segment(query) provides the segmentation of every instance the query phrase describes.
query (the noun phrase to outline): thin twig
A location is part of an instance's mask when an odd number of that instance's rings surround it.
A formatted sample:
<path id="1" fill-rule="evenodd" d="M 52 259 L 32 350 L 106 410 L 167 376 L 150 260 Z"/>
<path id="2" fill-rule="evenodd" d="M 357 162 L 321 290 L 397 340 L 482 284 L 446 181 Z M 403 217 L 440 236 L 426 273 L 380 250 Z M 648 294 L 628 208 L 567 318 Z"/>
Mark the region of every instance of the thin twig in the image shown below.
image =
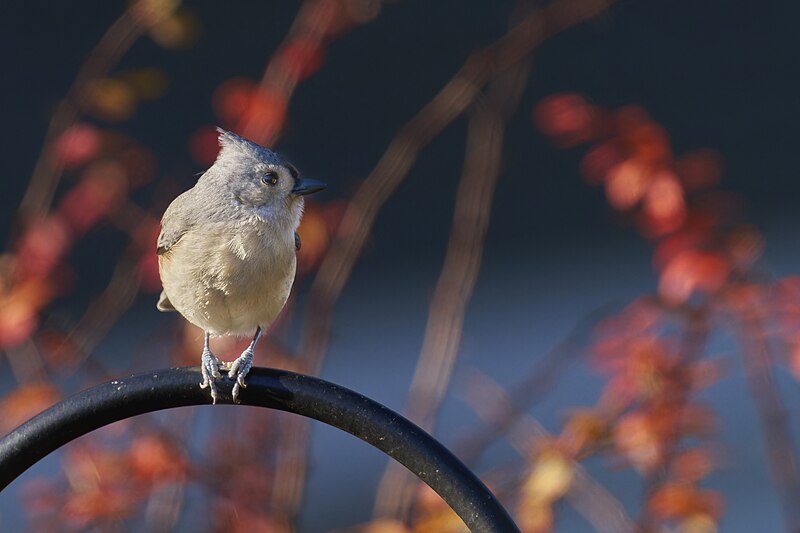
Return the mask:
<path id="1" fill-rule="evenodd" d="M 104 289 L 90 304 L 84 314 L 73 329 L 69 332 L 64 342 L 71 347 L 78 350 L 81 361 L 85 360 L 94 350 L 97 345 L 106 335 L 117 321 L 134 303 L 140 286 L 137 274 L 138 261 L 140 253 L 136 246 L 132 245 L 130 249 L 126 251 L 116 265 L 111 278 Z"/>
<path id="2" fill-rule="evenodd" d="M 790 425 L 790 419 L 775 377 L 769 343 L 765 335 L 757 302 L 747 302 L 747 309 L 737 316 L 735 325 L 742 351 L 742 358 L 747 382 L 752 400 L 756 407 L 761 427 L 768 468 L 775 488 L 780 498 L 787 532 L 800 532 L 800 474 L 796 449 Z"/>

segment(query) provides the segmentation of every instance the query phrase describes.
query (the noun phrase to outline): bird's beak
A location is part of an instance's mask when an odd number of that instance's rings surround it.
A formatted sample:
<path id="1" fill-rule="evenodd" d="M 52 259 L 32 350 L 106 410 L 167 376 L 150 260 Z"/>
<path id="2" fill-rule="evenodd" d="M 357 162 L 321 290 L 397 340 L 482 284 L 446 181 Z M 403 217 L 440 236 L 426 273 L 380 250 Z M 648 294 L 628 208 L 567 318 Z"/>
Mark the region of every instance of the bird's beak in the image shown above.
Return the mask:
<path id="1" fill-rule="evenodd" d="M 306 178 L 301 178 L 297 180 L 295 185 L 291 192 L 296 195 L 308 195 L 322 190 L 326 188 L 326 184 L 317 180 Z"/>

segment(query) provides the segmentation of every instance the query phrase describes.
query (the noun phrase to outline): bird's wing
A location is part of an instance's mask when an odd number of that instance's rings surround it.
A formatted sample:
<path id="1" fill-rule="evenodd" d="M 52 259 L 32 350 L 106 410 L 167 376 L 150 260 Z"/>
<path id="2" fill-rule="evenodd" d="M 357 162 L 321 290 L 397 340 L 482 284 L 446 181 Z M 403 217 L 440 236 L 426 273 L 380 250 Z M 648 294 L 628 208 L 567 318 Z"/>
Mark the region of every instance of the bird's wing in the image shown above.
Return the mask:
<path id="1" fill-rule="evenodd" d="M 161 231 L 158 237 L 157 244 L 157 254 L 159 257 L 159 265 L 162 258 L 167 258 L 170 251 L 190 229 L 193 224 L 193 220 L 192 213 L 186 211 L 186 192 L 175 199 L 169 206 L 165 212 L 161 222 Z M 165 312 L 176 310 L 164 291 L 162 291 L 157 304 L 157 309 Z"/>
<path id="2" fill-rule="evenodd" d="M 161 222 L 161 230 L 157 242 L 157 255 L 162 256 L 168 253 L 173 246 L 189 231 L 194 224 L 194 218 L 195 214 L 186 208 L 189 190 L 177 197 L 168 207 L 163 216 Z"/>

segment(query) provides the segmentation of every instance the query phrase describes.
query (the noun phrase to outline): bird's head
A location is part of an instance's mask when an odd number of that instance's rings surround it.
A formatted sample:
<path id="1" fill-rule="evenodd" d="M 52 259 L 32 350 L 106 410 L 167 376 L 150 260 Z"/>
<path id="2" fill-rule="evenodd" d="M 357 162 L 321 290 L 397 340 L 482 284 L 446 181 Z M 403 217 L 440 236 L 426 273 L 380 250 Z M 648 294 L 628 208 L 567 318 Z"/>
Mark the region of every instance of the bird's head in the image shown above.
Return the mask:
<path id="1" fill-rule="evenodd" d="M 222 191 L 241 208 L 253 210 L 264 218 L 291 221 L 296 226 L 302 213 L 304 196 L 325 189 L 325 183 L 302 177 L 296 168 L 277 153 L 231 132 L 218 128 L 221 149 L 215 163 L 201 179 L 217 190 Z"/>

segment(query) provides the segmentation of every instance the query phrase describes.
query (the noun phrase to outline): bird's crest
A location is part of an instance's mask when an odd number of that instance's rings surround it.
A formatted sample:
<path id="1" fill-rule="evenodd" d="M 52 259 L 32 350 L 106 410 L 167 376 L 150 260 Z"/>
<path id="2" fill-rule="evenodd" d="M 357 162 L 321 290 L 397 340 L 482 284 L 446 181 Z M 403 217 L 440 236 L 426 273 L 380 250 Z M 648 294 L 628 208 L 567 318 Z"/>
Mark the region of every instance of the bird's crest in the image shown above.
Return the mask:
<path id="1" fill-rule="evenodd" d="M 253 156 L 267 163 L 279 164 L 283 164 L 283 158 L 276 153 L 256 143 L 227 130 L 218 127 L 217 130 L 219 134 L 218 140 L 221 148 L 220 156 L 229 149 L 233 150 L 237 152 Z"/>

